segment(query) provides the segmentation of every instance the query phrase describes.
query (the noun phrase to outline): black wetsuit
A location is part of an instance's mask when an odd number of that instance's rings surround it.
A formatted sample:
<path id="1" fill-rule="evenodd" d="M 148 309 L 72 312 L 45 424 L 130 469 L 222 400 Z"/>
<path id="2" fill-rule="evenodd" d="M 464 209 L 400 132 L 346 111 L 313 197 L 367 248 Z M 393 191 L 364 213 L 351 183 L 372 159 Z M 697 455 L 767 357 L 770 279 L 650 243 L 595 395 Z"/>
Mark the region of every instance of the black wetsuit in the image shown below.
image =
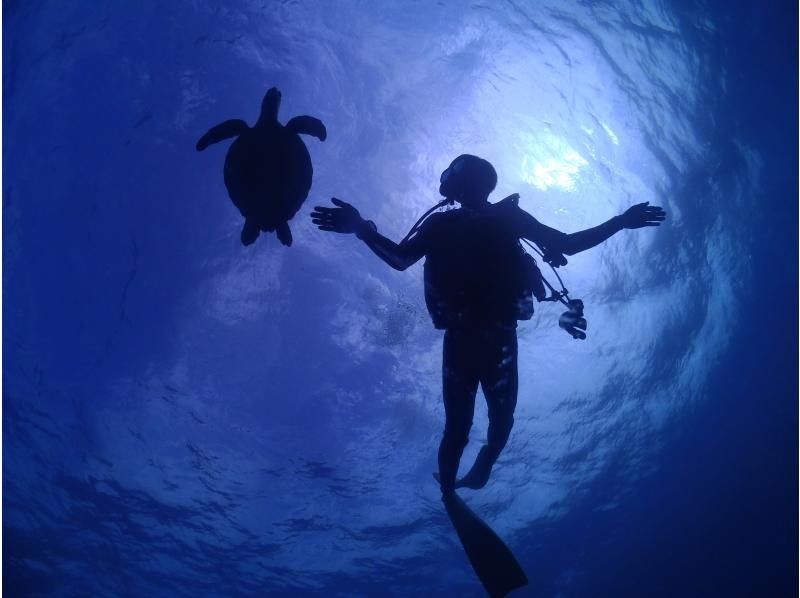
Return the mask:
<path id="1" fill-rule="evenodd" d="M 503 202 L 496 204 L 487 203 L 480 209 L 462 208 L 432 215 L 403 247 L 404 253 L 426 256 L 425 270 L 426 302 L 436 327 L 445 330 L 443 345 L 443 389 L 446 423 L 438 454 L 440 479 L 443 493 L 454 489 L 459 462 L 471 428 L 478 385 L 482 387 L 488 406 L 489 424 L 487 444 L 481 451 L 484 466 L 490 469 L 507 442 L 512 427 L 518 388 L 516 323 L 521 261 L 519 239 L 525 237 L 548 249 L 559 251 L 564 244 L 566 234 L 541 224 L 513 202 Z"/>

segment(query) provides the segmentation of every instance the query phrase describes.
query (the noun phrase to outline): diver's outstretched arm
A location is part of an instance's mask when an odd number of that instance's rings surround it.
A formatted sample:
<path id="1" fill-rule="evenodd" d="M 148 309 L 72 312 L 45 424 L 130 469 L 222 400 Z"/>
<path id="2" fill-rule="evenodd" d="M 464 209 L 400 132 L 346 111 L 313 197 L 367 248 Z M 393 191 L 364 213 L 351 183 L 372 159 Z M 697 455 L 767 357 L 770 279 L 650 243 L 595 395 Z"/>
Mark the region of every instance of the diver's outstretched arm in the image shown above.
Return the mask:
<path id="1" fill-rule="evenodd" d="M 633 229 L 651 226 L 658 226 L 665 220 L 666 214 L 662 208 L 657 206 L 650 206 L 648 201 L 633 206 L 620 215 L 613 218 L 598 226 L 571 234 L 567 235 L 558 249 L 563 253 L 571 255 L 587 250 L 603 242 L 621 230 L 626 229 Z"/>
<path id="2" fill-rule="evenodd" d="M 411 241 L 401 244 L 396 243 L 377 232 L 377 227 L 370 221 L 364 220 L 356 208 L 346 202 L 336 198 L 332 198 L 332 202 L 339 207 L 333 208 L 316 206 L 311 214 L 312 222 L 317 225 L 320 230 L 347 234 L 354 233 L 382 260 L 396 270 L 404 270 L 420 259 L 424 254 L 416 244 Z"/>
<path id="3" fill-rule="evenodd" d="M 615 234 L 623 229 L 619 215 L 612 218 L 600 225 L 574 233 L 567 235 L 563 241 L 563 245 L 559 248 L 562 253 L 569 255 L 573 255 L 599 245 Z"/>
<path id="4" fill-rule="evenodd" d="M 410 243 L 397 244 L 384 236 L 377 232 L 377 227 L 370 221 L 366 221 L 364 226 L 356 233 L 376 255 L 393 268 L 400 271 L 405 270 L 419 260 L 424 254 L 417 255 L 414 251 Z"/>

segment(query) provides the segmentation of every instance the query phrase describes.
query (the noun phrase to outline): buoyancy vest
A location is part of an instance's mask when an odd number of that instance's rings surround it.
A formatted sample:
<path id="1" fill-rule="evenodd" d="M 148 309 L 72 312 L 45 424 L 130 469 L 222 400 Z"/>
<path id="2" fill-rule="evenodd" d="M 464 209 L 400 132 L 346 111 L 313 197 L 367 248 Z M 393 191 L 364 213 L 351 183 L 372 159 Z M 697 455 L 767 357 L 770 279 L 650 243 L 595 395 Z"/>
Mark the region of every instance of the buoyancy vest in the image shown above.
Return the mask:
<path id="1" fill-rule="evenodd" d="M 517 320 L 529 320 L 534 312 L 533 299 L 545 300 L 546 292 L 536 260 L 525 251 L 518 237 L 493 208 L 477 214 L 459 210 L 446 213 L 437 218 L 431 234 L 436 237 L 431 241 L 432 248 L 427 255 L 424 268 L 424 281 L 426 306 L 436 328 L 443 329 L 452 327 L 496 323 L 511 323 Z"/>

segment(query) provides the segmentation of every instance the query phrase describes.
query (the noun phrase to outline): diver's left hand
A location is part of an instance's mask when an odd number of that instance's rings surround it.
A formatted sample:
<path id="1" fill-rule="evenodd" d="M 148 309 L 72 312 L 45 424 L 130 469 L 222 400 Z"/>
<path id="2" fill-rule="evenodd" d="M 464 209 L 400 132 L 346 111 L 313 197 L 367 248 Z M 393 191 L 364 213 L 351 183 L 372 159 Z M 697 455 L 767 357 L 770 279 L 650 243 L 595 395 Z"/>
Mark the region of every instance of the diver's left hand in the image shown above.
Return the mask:
<path id="1" fill-rule="evenodd" d="M 554 268 L 567 265 L 568 262 L 565 256 L 560 252 L 552 250 L 545 248 L 543 259 L 544 261 Z"/>
<path id="2" fill-rule="evenodd" d="M 648 201 L 633 206 L 624 212 L 620 217 L 623 228 L 628 229 L 635 229 L 650 226 L 658 226 L 666 219 L 666 214 L 662 208 L 658 206 L 650 206 Z"/>

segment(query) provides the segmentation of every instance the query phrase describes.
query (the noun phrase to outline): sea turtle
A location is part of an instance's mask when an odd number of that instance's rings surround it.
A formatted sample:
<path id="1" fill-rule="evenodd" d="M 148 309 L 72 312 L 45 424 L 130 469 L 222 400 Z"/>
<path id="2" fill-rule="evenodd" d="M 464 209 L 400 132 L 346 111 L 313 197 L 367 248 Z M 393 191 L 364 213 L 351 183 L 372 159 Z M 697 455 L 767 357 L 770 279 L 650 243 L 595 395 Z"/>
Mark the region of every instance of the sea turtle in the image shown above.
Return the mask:
<path id="1" fill-rule="evenodd" d="M 274 87 L 268 90 L 262 102 L 261 113 L 254 127 L 250 128 L 243 120 L 237 119 L 226 121 L 212 128 L 197 141 L 196 150 L 201 151 L 210 145 L 231 137 L 237 137 L 228 150 L 224 167 L 224 181 L 230 197 L 245 219 L 241 234 L 242 245 L 251 245 L 262 231 L 275 231 L 283 246 L 291 246 L 292 235 L 288 225 L 306 198 L 311 186 L 313 171 L 309 153 L 298 134 L 312 135 L 324 142 L 327 135 L 325 127 L 319 119 L 308 116 L 299 116 L 292 119 L 283 127 L 277 118 L 281 97 L 280 91 Z"/>

